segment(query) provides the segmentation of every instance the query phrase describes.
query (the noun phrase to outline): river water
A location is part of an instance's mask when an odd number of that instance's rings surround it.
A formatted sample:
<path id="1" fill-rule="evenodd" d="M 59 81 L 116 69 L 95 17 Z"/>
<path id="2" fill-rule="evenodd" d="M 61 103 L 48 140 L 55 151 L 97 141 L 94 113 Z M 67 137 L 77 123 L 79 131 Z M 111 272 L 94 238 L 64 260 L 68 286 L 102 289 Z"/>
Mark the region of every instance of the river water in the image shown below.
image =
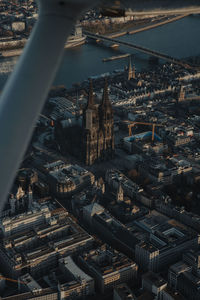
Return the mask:
<path id="1" fill-rule="evenodd" d="M 72 86 L 73 83 L 81 82 L 89 77 L 104 73 L 111 72 L 117 69 L 121 69 L 128 64 L 128 58 L 106 62 L 102 62 L 102 59 L 105 58 L 123 53 L 130 53 L 135 64 L 137 71 L 150 68 L 148 57 L 147 55 L 139 53 L 132 49 L 121 46 L 117 49 L 110 48 L 105 45 L 101 45 L 91 42 L 76 48 L 66 49 L 64 55 L 61 65 L 53 85 L 65 85 L 67 89 Z M 143 32 L 133 35 L 128 35 L 116 38 L 129 42 L 146 47 L 150 49 L 159 51 L 165 54 L 178 58 L 183 58 L 200 55 L 200 16 L 190 16 L 175 22 Z M 7 79 L 9 71 L 11 72 L 17 60 L 17 57 L 0 60 L 0 89 L 2 89 Z"/>

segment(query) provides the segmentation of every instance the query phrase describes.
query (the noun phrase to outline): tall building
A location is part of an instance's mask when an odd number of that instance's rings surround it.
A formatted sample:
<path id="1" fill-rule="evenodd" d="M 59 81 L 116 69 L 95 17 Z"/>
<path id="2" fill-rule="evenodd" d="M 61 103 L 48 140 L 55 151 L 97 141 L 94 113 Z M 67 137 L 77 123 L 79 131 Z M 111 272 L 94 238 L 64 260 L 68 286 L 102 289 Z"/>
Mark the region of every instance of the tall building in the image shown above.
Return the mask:
<path id="1" fill-rule="evenodd" d="M 185 91 L 183 86 L 181 86 L 180 89 L 178 96 L 178 102 L 184 101 L 185 99 Z"/>
<path id="2" fill-rule="evenodd" d="M 83 148 L 84 160 L 87 165 L 92 165 L 95 161 L 105 160 L 113 157 L 114 151 L 114 147 L 113 112 L 111 104 L 109 100 L 108 93 L 108 86 L 106 80 L 103 94 L 102 101 L 100 105 L 96 104 L 94 101 L 92 82 L 90 82 L 90 86 L 89 97 L 88 102 L 83 114 Z"/>
<path id="3" fill-rule="evenodd" d="M 91 165 L 95 162 L 108 159 L 113 157 L 114 151 L 114 128 L 113 113 L 112 106 L 109 100 L 108 93 L 108 86 L 106 81 L 105 85 L 102 100 L 100 104 L 95 103 L 94 99 L 92 83 L 91 81 L 90 85 L 88 102 L 83 112 L 83 116 L 78 118 L 74 116 L 71 120 L 68 118 L 60 118 L 56 123 L 54 135 L 55 135 L 55 140 L 60 150 L 64 155 L 68 152 L 82 160 L 87 164 L 85 165 Z"/>
<path id="4" fill-rule="evenodd" d="M 136 75 L 135 74 L 135 66 L 134 64 L 132 68 L 131 58 L 130 58 L 128 70 L 128 80 L 135 79 Z"/>
<path id="5" fill-rule="evenodd" d="M 118 188 L 117 195 L 116 194 L 116 199 L 118 203 L 122 202 L 124 199 L 124 194 L 123 189 L 121 185 L 121 183 Z"/>

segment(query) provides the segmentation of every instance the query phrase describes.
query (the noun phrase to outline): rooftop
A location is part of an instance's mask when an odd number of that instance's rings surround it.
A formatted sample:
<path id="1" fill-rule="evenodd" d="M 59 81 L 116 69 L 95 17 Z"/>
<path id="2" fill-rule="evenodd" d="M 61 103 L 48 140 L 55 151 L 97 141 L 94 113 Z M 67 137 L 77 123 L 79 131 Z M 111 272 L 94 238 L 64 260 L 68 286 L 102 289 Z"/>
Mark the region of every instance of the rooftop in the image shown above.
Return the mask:
<path id="1" fill-rule="evenodd" d="M 142 276 L 144 278 L 142 279 L 148 281 L 151 285 L 155 285 L 158 288 L 163 287 L 161 286 L 167 285 L 167 281 L 163 279 L 160 275 L 157 274 L 152 272 L 149 272 L 147 273 Z"/>
<path id="2" fill-rule="evenodd" d="M 126 283 L 121 283 L 123 284 L 117 285 L 114 289 L 114 294 L 115 292 L 119 295 L 120 299 L 127 300 L 131 300 L 132 298 L 132 300 L 136 299 L 133 295 L 132 291 L 130 289 L 127 285 Z"/>
<path id="3" fill-rule="evenodd" d="M 186 262 L 181 261 L 179 262 L 178 262 L 170 267 L 170 270 L 175 273 L 178 274 L 179 274 L 188 270 L 192 268 L 185 263 Z"/>
<path id="4" fill-rule="evenodd" d="M 90 252 L 86 252 L 81 256 L 84 261 L 88 264 L 88 266 L 94 269 L 99 272 L 102 276 L 105 276 L 116 271 L 129 267 L 136 267 L 137 269 L 137 265 L 131 260 L 123 254 L 109 247 L 105 248 L 107 249 L 103 249 L 99 248 L 95 250 L 91 250 Z"/>
<path id="5" fill-rule="evenodd" d="M 50 164 L 47 164 L 44 166 L 51 177 L 55 179 L 57 182 L 62 183 L 67 183 L 71 185 L 74 185 L 74 187 L 80 184 L 84 179 L 90 178 L 90 177 L 94 175 L 85 169 L 77 165 L 71 165 L 69 164 L 67 165 L 63 162 L 59 160 L 60 161 L 56 161 Z"/>
<path id="6" fill-rule="evenodd" d="M 77 266 L 70 256 L 66 256 L 68 257 L 65 257 L 59 260 L 60 264 L 64 266 L 70 273 L 72 273 L 75 278 L 79 278 L 81 280 L 86 280 L 87 282 L 92 280 L 92 278 Z"/>

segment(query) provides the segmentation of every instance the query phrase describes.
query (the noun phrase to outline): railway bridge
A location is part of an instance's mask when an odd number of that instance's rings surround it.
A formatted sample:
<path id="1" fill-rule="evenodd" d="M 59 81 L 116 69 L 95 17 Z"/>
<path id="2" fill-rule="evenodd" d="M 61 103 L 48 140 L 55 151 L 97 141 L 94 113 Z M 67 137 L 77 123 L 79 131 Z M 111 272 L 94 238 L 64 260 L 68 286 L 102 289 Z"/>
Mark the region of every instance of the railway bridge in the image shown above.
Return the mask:
<path id="1" fill-rule="evenodd" d="M 185 61 L 180 59 L 175 58 L 166 54 L 164 54 L 158 51 L 152 50 L 148 48 L 141 46 L 128 42 L 119 40 L 114 38 L 115 39 L 106 36 L 90 33 L 85 31 L 84 33 L 86 34 L 88 38 L 100 41 L 107 41 L 116 44 L 125 46 L 133 49 L 146 54 L 162 59 L 163 59 L 172 63 L 177 64 L 189 69 L 195 69 L 195 66 L 193 66 L 189 64 Z"/>

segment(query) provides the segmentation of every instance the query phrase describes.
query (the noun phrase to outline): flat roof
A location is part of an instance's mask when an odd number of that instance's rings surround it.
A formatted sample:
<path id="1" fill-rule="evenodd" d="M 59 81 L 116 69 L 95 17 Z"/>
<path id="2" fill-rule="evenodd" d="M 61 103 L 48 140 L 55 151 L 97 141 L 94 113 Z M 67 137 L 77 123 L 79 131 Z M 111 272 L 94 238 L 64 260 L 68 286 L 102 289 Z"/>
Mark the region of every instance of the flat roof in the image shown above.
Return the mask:
<path id="1" fill-rule="evenodd" d="M 68 256 L 62 259 L 60 259 L 60 263 L 64 265 L 75 277 L 80 277 L 81 281 L 82 280 L 90 281 L 94 279 L 91 277 L 78 267 L 74 262 L 71 257 L 72 256 Z"/>
<path id="2" fill-rule="evenodd" d="M 189 264 L 184 263 L 186 262 L 180 261 L 179 262 L 175 263 L 177 264 L 171 265 L 169 270 L 170 270 L 176 273 L 177 274 L 179 274 L 188 270 L 192 267 L 187 265 Z"/>
<path id="3" fill-rule="evenodd" d="M 143 278 L 144 279 L 149 281 L 153 284 L 158 287 L 160 287 L 166 284 L 167 286 L 167 281 L 163 279 L 160 275 L 157 274 L 152 272 L 149 272 L 147 273 L 142 276 Z"/>

